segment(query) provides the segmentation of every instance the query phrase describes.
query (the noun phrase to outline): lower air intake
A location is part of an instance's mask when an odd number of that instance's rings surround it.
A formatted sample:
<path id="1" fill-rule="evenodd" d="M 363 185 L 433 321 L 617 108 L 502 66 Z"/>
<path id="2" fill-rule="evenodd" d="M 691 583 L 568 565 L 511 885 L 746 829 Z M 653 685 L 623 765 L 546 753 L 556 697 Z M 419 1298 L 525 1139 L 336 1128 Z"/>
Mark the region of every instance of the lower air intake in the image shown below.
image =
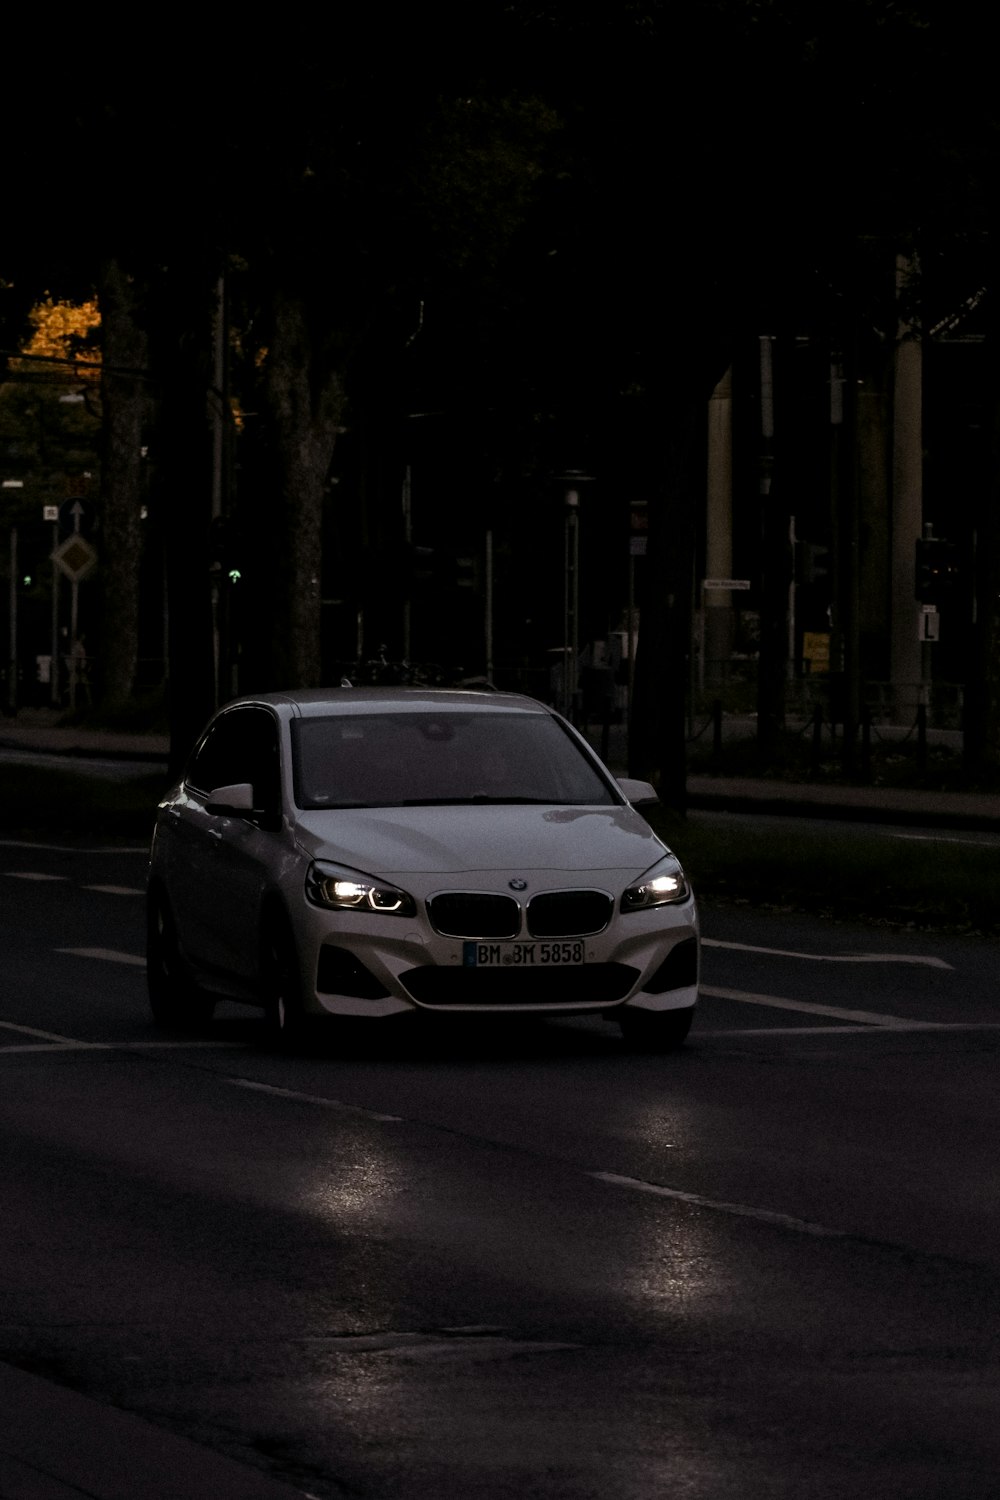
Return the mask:
<path id="1" fill-rule="evenodd" d="M 411 969 L 399 977 L 414 1001 L 423 1006 L 467 1008 L 486 1007 L 554 1007 L 609 1005 L 621 1000 L 631 991 L 638 977 L 638 971 L 627 965 L 608 963 L 581 966 L 566 971 L 496 970 L 478 970 L 461 967 L 443 968 L 430 966 Z"/>

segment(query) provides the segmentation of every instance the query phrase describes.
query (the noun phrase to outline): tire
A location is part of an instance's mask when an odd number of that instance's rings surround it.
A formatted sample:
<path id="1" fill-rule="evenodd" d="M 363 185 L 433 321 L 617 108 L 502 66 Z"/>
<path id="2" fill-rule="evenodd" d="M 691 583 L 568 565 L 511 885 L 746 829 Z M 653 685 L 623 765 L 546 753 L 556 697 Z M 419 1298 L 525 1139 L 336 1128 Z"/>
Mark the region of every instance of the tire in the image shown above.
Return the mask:
<path id="1" fill-rule="evenodd" d="M 203 1025 L 211 1019 L 215 1008 L 215 998 L 200 991 L 180 953 L 175 923 L 167 901 L 161 892 L 151 890 L 147 903 L 147 989 L 153 1020 L 159 1026 L 183 1029 Z"/>
<path id="2" fill-rule="evenodd" d="M 651 1052 L 666 1052 L 675 1050 L 683 1044 L 690 1030 L 696 1009 L 692 1006 L 686 1008 L 658 1011 L 623 1009 L 619 1014 L 619 1024 L 624 1040 L 640 1050 Z"/>
<path id="3" fill-rule="evenodd" d="M 269 1045 L 283 1047 L 292 1045 L 302 1037 L 305 1025 L 297 958 L 290 931 L 283 921 L 272 918 L 265 930 L 262 943 L 261 966 L 261 981 L 263 996 L 265 1034 Z"/>

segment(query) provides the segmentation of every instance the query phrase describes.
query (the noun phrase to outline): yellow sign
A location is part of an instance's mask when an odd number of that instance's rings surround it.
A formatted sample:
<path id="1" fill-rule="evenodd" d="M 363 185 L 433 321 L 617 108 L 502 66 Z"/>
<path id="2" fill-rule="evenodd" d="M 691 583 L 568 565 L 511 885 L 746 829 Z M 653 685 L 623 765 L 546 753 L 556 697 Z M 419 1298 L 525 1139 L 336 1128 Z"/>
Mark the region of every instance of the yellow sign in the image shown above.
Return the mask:
<path id="1" fill-rule="evenodd" d="M 808 671 L 812 673 L 825 673 L 829 671 L 830 663 L 830 636 L 828 632 L 816 632 L 804 631 L 803 636 L 802 653 L 803 659 L 807 664 Z"/>

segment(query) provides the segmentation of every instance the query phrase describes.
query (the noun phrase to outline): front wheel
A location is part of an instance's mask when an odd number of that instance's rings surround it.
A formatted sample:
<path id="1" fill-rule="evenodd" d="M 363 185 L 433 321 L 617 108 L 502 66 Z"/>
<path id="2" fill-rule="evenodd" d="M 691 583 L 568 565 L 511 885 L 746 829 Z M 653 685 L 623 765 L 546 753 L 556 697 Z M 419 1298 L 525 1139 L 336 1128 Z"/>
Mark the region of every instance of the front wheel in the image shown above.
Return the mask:
<path id="1" fill-rule="evenodd" d="M 215 1006 L 214 998 L 199 990 L 180 953 L 174 919 L 163 893 L 150 892 L 147 904 L 147 984 L 150 1007 L 154 1022 L 162 1027 L 183 1028 L 201 1025 L 211 1019 Z"/>
<path id="2" fill-rule="evenodd" d="M 644 1051 L 663 1052 L 674 1050 L 682 1045 L 686 1038 L 693 1022 L 695 1007 L 690 1007 L 661 1011 L 634 1009 L 622 1009 L 618 1018 L 623 1037 L 629 1043 Z"/>
<path id="3" fill-rule="evenodd" d="M 261 972 L 266 1037 L 272 1045 L 288 1046 L 301 1037 L 305 1024 L 297 959 L 291 934 L 283 924 L 274 919 L 265 931 L 262 947 Z"/>

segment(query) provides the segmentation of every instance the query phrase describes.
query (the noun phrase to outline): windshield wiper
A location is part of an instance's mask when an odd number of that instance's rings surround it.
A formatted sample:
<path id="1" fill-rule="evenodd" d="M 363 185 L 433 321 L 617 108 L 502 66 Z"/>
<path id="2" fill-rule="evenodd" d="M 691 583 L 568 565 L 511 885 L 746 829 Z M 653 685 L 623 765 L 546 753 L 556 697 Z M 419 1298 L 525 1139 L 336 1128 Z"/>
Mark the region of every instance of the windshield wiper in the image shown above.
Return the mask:
<path id="1" fill-rule="evenodd" d="M 453 806 L 476 805 L 554 805 L 554 799 L 511 795 L 495 795 L 484 793 L 475 793 L 469 796 L 457 796 L 433 798 L 421 798 L 409 799 L 392 805 L 407 806 Z"/>

